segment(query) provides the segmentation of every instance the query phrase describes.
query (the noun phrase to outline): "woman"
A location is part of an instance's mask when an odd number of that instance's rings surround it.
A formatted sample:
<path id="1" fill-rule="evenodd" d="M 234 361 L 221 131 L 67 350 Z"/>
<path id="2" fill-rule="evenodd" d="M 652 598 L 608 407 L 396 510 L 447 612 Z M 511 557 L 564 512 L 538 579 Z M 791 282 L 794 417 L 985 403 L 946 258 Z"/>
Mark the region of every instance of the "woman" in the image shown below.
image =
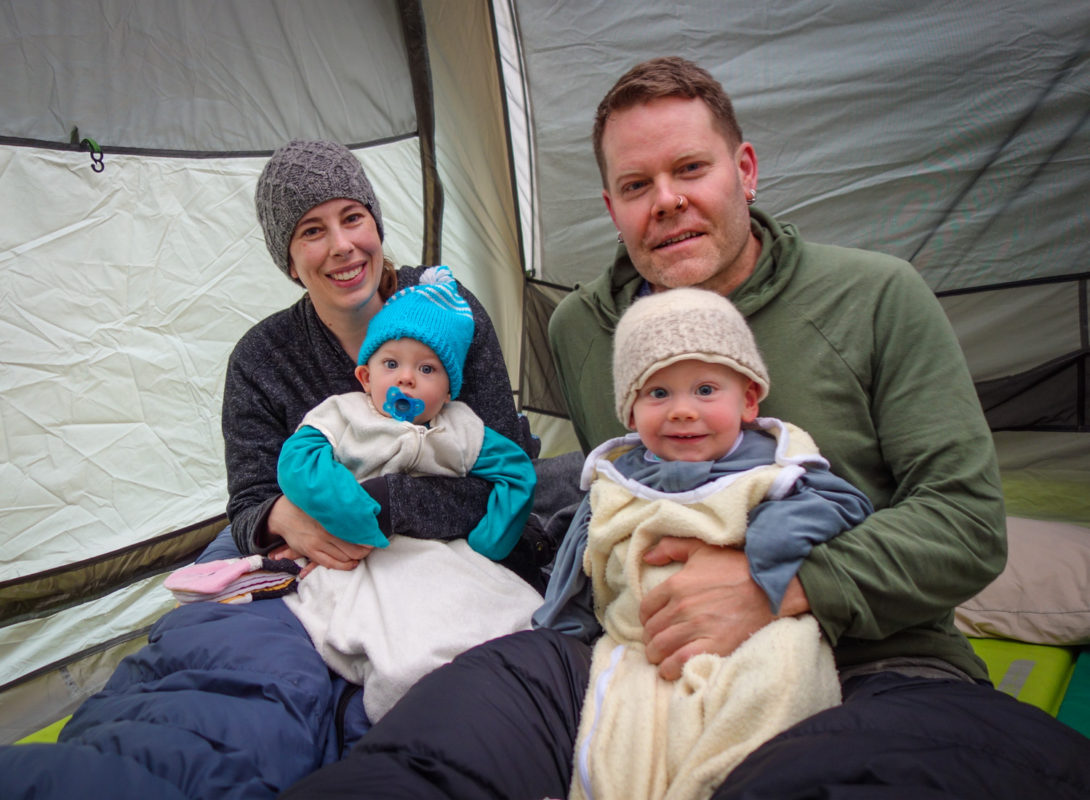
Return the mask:
<path id="1" fill-rule="evenodd" d="M 57 745 L 12 747 L 0 752 L 3 797 L 178 797 L 267 798 L 340 755 L 367 728 L 358 689 L 331 675 L 298 620 L 279 599 L 236 606 L 208 603 L 186 604 L 164 616 L 149 633 L 149 645 L 121 663 L 104 690 L 85 701 L 62 732 Z M 275 477 L 279 449 L 308 410 L 328 396 L 357 389 L 353 368 L 370 320 L 392 292 L 416 283 L 424 267 L 394 269 L 382 252 L 383 229 L 380 205 L 358 160 L 344 146 L 322 141 L 294 141 L 275 151 L 259 179 L 255 200 L 268 249 L 277 267 L 308 290 L 298 302 L 256 324 L 238 343 L 228 364 L 223 407 L 231 532 L 241 552 L 270 552 L 276 556 L 304 556 L 327 567 L 353 569 L 367 549 L 334 538 L 281 494 Z M 379 522 L 383 532 L 444 539 L 465 536 L 483 514 L 491 485 L 476 478 L 419 478 L 391 475 L 366 481 L 365 488 L 382 506 Z M 475 331 L 465 363 L 461 396 L 489 427 L 526 448 L 529 438 L 516 415 L 506 369 L 492 325 L 479 301 L 460 287 L 474 314 Z"/>
<path id="2" fill-rule="evenodd" d="M 274 153 L 259 179 L 256 195 L 257 212 L 270 254 L 279 268 L 308 291 L 295 305 L 258 323 L 238 343 L 228 365 L 222 419 L 230 497 L 227 510 L 234 539 L 242 553 L 265 552 L 279 544 L 272 555 L 305 556 L 324 566 L 352 569 L 366 549 L 334 538 L 281 495 L 276 478 L 276 464 L 282 442 L 292 434 L 305 413 L 328 396 L 358 390 L 352 372 L 370 320 L 397 289 L 416 284 L 424 267 L 394 269 L 382 252 L 383 228 L 380 206 L 359 162 L 345 147 L 329 142 L 292 141 Z M 466 481 L 393 475 L 366 482 L 368 493 L 381 503 L 383 532 L 442 539 L 465 537 L 483 514 L 490 486 L 477 478 Z M 514 408 L 510 385 L 494 328 L 479 301 L 461 288 L 474 313 L 475 333 L 464 368 L 463 400 L 492 428 L 527 449 L 529 441 Z M 431 508 L 458 509 L 455 513 L 430 514 Z"/>

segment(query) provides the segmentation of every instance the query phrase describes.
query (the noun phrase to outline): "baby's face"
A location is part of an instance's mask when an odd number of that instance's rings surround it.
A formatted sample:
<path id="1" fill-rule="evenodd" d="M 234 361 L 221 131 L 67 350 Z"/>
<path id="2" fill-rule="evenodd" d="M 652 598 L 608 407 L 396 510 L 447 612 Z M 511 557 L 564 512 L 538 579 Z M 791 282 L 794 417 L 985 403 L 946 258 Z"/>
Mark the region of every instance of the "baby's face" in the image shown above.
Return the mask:
<path id="1" fill-rule="evenodd" d="M 418 425 L 430 422 L 450 399 L 450 386 L 448 376 L 439 358 L 430 347 L 414 339 L 403 338 L 384 342 L 371 356 L 366 364 L 357 367 L 356 374 L 365 392 L 371 395 L 375 406 L 380 412 L 390 416 L 383 408 L 390 388 L 395 387 L 405 395 L 423 401 L 424 409 L 411 420 Z"/>
<path id="2" fill-rule="evenodd" d="M 755 382 L 725 365 L 691 359 L 673 363 L 653 373 L 639 390 L 633 405 L 630 426 L 635 428 L 645 446 L 660 459 L 679 461 L 709 461 L 719 459 L 728 452 L 735 443 L 743 422 L 751 422 L 757 417 L 759 388 Z"/>

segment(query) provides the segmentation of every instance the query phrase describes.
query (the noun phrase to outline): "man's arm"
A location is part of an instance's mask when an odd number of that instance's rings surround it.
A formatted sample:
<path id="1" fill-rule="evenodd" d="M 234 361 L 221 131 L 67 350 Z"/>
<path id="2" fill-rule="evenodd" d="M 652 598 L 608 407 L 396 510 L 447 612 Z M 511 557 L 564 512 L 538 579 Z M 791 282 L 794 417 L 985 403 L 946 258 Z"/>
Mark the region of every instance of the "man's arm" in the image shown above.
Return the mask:
<path id="1" fill-rule="evenodd" d="M 875 643 L 913 627 L 929 627 L 949 616 L 954 607 L 980 590 L 1002 570 L 1006 554 L 1004 506 L 993 442 L 957 340 L 941 308 L 928 287 L 908 264 L 893 272 L 875 294 L 865 319 L 872 338 L 865 388 L 869 414 L 859 427 L 870 426 L 889 481 L 875 505 L 879 509 L 862 523 L 831 542 L 815 548 L 798 573 L 816 615 L 834 646 L 844 637 Z M 816 430 L 809 429 L 827 457 L 838 467 Z"/>

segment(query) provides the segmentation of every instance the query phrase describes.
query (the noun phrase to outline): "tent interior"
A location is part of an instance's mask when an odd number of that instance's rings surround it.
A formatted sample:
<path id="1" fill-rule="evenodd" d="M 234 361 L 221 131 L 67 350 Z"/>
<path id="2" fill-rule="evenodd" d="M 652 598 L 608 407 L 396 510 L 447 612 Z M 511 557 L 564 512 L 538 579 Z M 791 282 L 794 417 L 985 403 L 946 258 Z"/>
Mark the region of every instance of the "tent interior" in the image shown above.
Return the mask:
<path id="1" fill-rule="evenodd" d="M 1000 457 L 1008 514 L 1083 531 L 1080 556 L 1055 556 L 1090 579 L 1090 322 L 1090 3 L 789 0 L 773 4 L 695 0 L 674 3 L 506 0 L 198 0 L 181 4 L 164 0 L 1 0 L 0 7 L 0 332 L 0 450 L 0 743 L 12 742 L 71 713 L 174 603 L 163 578 L 195 555 L 225 523 L 226 488 L 219 418 L 225 363 L 235 342 L 253 323 L 296 300 L 301 290 L 272 266 L 252 206 L 257 175 L 273 149 L 292 138 L 329 138 L 349 145 L 362 161 L 382 203 L 386 251 L 396 263 L 445 263 L 481 299 L 495 323 L 518 397 L 547 456 L 577 449 L 555 382 L 544 336 L 549 312 L 567 290 L 604 269 L 617 246 L 589 141 L 597 101 L 628 67 L 651 56 L 680 54 L 707 67 L 726 87 L 760 163 L 760 208 L 795 224 L 809 240 L 879 250 L 910 260 L 940 298 L 966 354 Z M 1090 644 L 1090 626 L 1063 645 Z"/>

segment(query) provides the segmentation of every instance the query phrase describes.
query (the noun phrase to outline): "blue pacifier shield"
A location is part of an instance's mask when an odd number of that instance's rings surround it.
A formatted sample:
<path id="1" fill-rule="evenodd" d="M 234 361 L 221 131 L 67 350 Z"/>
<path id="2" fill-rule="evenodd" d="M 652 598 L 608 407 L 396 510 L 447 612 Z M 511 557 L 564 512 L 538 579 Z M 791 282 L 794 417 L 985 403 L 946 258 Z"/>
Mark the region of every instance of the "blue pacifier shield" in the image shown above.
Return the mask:
<path id="1" fill-rule="evenodd" d="M 417 416 L 423 412 L 425 404 L 422 400 L 405 395 L 398 387 L 390 387 L 387 393 L 386 401 L 383 406 L 383 410 L 392 417 L 399 420 L 411 422 Z"/>

